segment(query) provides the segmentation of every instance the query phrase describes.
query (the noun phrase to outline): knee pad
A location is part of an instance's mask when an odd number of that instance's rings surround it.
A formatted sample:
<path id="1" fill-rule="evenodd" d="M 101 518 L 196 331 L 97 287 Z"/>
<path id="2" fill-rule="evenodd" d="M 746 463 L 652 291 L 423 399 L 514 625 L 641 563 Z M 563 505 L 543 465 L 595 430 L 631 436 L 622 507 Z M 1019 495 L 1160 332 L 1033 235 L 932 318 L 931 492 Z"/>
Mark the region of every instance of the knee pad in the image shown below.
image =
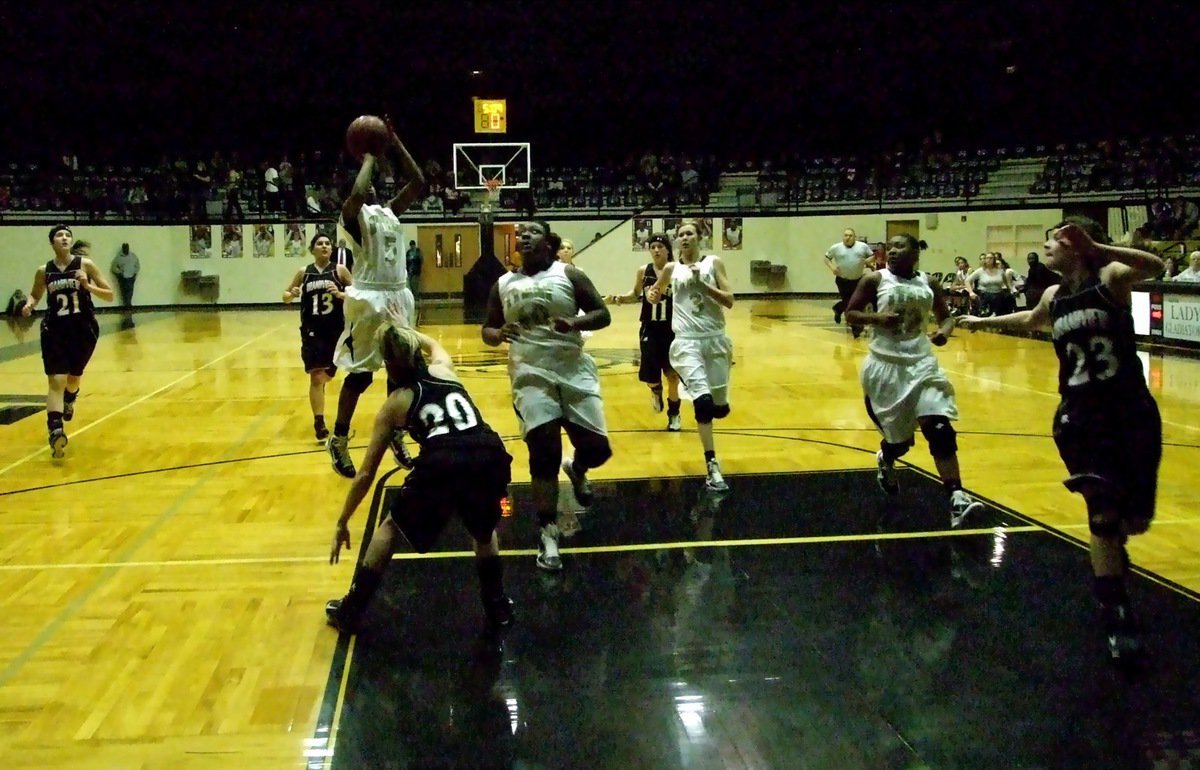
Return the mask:
<path id="1" fill-rule="evenodd" d="M 574 460 L 579 463 L 581 467 L 589 469 L 598 467 L 607 461 L 612 455 L 611 447 L 607 438 L 598 434 L 593 433 L 594 437 L 576 440 Z"/>
<path id="2" fill-rule="evenodd" d="M 930 454 L 935 458 L 946 458 L 954 455 L 957 449 L 956 433 L 948 418 L 941 416 L 937 416 L 921 422 L 921 430 L 929 446 Z"/>
<path id="3" fill-rule="evenodd" d="M 1088 518 L 1089 531 L 1094 535 L 1105 538 L 1119 538 L 1124 534 L 1120 516 L 1113 510 L 1093 512 L 1089 509 Z M 1127 553 L 1123 553 L 1123 559 L 1127 566 L 1128 562 Z"/>
<path id="4" fill-rule="evenodd" d="M 373 380 L 373 373 L 369 372 L 352 372 L 347 375 L 344 381 L 343 388 L 355 393 L 360 394 L 364 392 Z"/>
<path id="5" fill-rule="evenodd" d="M 562 461 L 562 448 L 559 425 L 556 421 L 539 426 L 526 435 L 525 440 L 529 453 L 529 466 L 531 479 L 557 479 Z"/>
<path id="6" fill-rule="evenodd" d="M 693 405 L 695 414 L 695 418 L 698 424 L 710 424 L 716 416 L 716 407 L 710 394 L 704 394 L 694 400 Z"/>
<path id="7" fill-rule="evenodd" d="M 900 458 L 913 446 L 913 441 L 911 440 L 901 443 L 890 443 L 886 441 L 881 441 L 880 446 L 885 458 L 890 461 Z"/>
<path id="8" fill-rule="evenodd" d="M 715 419 L 722 419 L 726 417 L 730 414 L 731 409 L 728 404 L 724 404 L 718 405 L 714 404 L 714 410 L 713 415 Z"/>

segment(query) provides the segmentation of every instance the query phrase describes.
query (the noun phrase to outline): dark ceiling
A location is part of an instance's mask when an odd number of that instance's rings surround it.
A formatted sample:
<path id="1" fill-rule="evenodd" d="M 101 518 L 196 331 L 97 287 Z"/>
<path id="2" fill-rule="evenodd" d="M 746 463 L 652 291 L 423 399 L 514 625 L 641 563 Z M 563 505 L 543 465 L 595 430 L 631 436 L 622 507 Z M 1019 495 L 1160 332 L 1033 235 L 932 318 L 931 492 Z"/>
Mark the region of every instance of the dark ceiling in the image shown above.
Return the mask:
<path id="1" fill-rule="evenodd" d="M 1143 133 L 1188 133 L 1200 118 L 1200 30 L 1193 4 L 1178 2 L 1119 3 L 1104 11 L 1094 2 L 1010 2 L 791 3 L 449 3 L 205 3 L 4 3 L 0 8 L 0 68 L 10 113 L 0 132 L 8 156 L 25 157 L 69 148 L 101 158 L 241 149 L 253 153 L 337 147 L 345 124 L 358 113 L 390 111 L 418 155 L 448 158 L 451 141 L 471 141 L 471 95 L 508 97 L 510 140 L 530 140 L 543 159 L 623 157 L 645 148 L 717 152 L 727 157 L 794 150 L 806 155 L 871 151 L 942 128 L 951 145 L 997 144 Z"/>

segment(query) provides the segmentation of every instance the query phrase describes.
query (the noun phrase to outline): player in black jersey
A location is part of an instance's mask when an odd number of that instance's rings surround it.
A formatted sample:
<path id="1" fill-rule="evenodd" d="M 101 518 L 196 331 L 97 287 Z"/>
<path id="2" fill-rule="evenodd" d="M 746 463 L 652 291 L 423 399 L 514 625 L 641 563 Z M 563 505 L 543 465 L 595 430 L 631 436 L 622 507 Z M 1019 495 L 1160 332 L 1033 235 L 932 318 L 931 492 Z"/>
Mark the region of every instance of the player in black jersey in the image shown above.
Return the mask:
<path id="1" fill-rule="evenodd" d="M 1136 353 L 1131 306 L 1131 285 L 1160 274 L 1164 262 L 1149 252 L 1111 246 L 1100 225 L 1083 217 L 1069 217 L 1057 226 L 1045 244 L 1046 266 L 1063 276 L 1061 284 L 1047 288 L 1034 309 L 993 318 L 961 317 L 957 323 L 968 328 L 1032 329 L 1050 327 L 1058 360 L 1061 402 L 1054 418 L 1053 435 L 1069 474 L 1065 484 L 1069 490 L 1082 494 L 1087 504 L 1095 595 L 1101 605 L 1110 659 L 1119 664 L 1139 657 L 1141 650 L 1124 581 L 1130 564 L 1125 546 L 1128 536 L 1146 531 L 1153 519 L 1162 442 L 1160 413 L 1147 385 Z"/>
<path id="2" fill-rule="evenodd" d="M 44 369 L 48 379 L 48 392 L 46 400 L 49 443 L 54 458 L 63 458 L 68 441 L 63 422 L 72 420 L 82 374 L 94 351 L 99 332 L 91 296 L 111 302 L 115 293 L 91 258 L 72 254 L 73 233 L 67 225 L 57 225 L 50 230 L 49 238 L 55 257 L 36 270 L 33 286 L 21 313 L 29 317 L 43 295 L 47 295 L 48 308 L 41 324 L 41 344 Z"/>
<path id="3" fill-rule="evenodd" d="M 395 317 L 378 331 L 379 347 L 390 379 L 396 383 L 376 418 L 372 437 L 349 491 L 333 539 L 330 561 L 336 564 L 342 547 L 350 548 L 349 519 L 369 491 L 395 429 L 405 429 L 421 449 L 391 509 L 385 512 L 367 547 L 366 556 L 344 598 L 330 601 L 326 607 L 328 622 L 341 630 L 354 632 L 389 563 L 398 535 L 403 535 L 417 552 L 427 553 L 451 516 L 457 514 L 472 537 L 485 614 L 492 626 L 506 626 L 512 619 L 512 604 L 503 591 L 502 566 L 495 528 L 501 517 L 501 500 L 506 496 L 512 459 L 499 436 L 487 425 L 454 371 L 451 357 L 441 345 L 428 336 L 402 326 Z"/>
<path id="4" fill-rule="evenodd" d="M 645 291 L 655 284 L 666 263 L 673 261 L 672 246 L 666 235 L 656 234 L 647 239 L 652 261 L 638 269 L 633 290 L 629 294 L 611 295 L 605 300 L 614 304 L 641 301 L 639 338 L 640 342 L 639 380 L 649 385 L 654 412 L 663 412 L 663 377 L 667 382 L 667 397 L 668 431 L 681 431 L 680 411 L 679 378 L 670 364 L 669 353 L 674 334 L 672 327 L 673 304 L 669 291 L 659 304 L 650 304 L 645 297 Z"/>
<path id="5" fill-rule="evenodd" d="M 352 283 L 351 273 L 345 266 L 331 262 L 333 247 L 330 237 L 319 232 L 310 242 L 309 250 L 315 261 L 296 273 L 283 295 L 283 302 L 289 303 L 296 299 L 301 300 L 301 355 L 305 370 L 310 376 L 309 399 L 313 414 L 315 436 L 318 441 L 324 441 L 329 435 L 324 418 L 326 383 L 336 375 L 336 367 L 333 360 L 335 348 L 344 327 L 343 300 L 345 287 Z"/>

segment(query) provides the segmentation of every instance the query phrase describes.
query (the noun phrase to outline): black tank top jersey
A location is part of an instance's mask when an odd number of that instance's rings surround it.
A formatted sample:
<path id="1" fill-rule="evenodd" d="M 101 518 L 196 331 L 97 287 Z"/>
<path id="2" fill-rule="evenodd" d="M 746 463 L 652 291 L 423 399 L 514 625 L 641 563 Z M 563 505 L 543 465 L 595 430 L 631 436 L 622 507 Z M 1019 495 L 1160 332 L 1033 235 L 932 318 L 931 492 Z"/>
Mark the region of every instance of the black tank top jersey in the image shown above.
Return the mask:
<path id="1" fill-rule="evenodd" d="M 60 326 L 70 324 L 87 325 L 94 321 L 94 308 L 90 294 L 80 283 L 75 276 L 76 272 L 82 269 L 82 257 L 75 256 L 65 269 L 60 269 L 52 259 L 45 265 L 45 282 L 47 293 L 48 310 L 44 320 L 51 326 Z"/>
<path id="2" fill-rule="evenodd" d="M 460 383 L 438 378 L 425 372 L 412 387 L 414 397 L 407 416 L 406 425 L 409 435 L 424 449 L 445 449 L 453 447 L 469 447 L 493 444 L 503 446 L 500 438 L 484 420 L 465 389 Z"/>
<path id="3" fill-rule="evenodd" d="M 1059 362 L 1059 391 L 1063 396 L 1080 397 L 1098 396 L 1119 399 L 1123 396 L 1146 392 L 1147 388 L 1140 361 L 1137 357 L 1131 310 L 1117 303 L 1097 278 L 1093 277 L 1084 282 L 1074 294 L 1067 294 L 1065 285 L 1061 285 L 1050 306 L 1053 343 Z"/>
<path id="4" fill-rule="evenodd" d="M 334 295 L 334 291 L 342 291 L 345 285 L 338 279 L 335 266 L 332 262 L 322 271 L 313 263 L 305 268 L 301 286 L 301 333 L 317 336 L 322 336 L 341 333 L 344 327 L 343 301 Z"/>
<path id="5" fill-rule="evenodd" d="M 646 265 L 642 284 L 643 292 L 641 299 L 641 305 L 640 320 L 643 324 L 651 322 L 664 324 L 669 328 L 672 321 L 673 311 L 673 300 L 669 288 L 665 293 L 663 299 L 657 304 L 652 304 L 646 300 L 644 292 L 656 283 L 658 278 L 653 261 Z"/>

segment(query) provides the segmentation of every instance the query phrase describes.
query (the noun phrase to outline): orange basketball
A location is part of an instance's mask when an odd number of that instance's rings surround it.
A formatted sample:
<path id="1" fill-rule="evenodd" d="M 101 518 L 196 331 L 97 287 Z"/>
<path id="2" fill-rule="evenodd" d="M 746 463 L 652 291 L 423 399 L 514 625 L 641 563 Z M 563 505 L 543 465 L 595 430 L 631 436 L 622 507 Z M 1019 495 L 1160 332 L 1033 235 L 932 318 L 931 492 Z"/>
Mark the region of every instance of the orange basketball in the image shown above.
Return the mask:
<path id="1" fill-rule="evenodd" d="M 361 161 L 364 153 L 370 153 L 374 155 L 381 155 L 386 148 L 390 138 L 390 134 L 384 121 L 379 117 L 372 115 L 364 115 L 355 119 L 349 126 L 346 133 L 346 148 L 355 160 Z"/>

